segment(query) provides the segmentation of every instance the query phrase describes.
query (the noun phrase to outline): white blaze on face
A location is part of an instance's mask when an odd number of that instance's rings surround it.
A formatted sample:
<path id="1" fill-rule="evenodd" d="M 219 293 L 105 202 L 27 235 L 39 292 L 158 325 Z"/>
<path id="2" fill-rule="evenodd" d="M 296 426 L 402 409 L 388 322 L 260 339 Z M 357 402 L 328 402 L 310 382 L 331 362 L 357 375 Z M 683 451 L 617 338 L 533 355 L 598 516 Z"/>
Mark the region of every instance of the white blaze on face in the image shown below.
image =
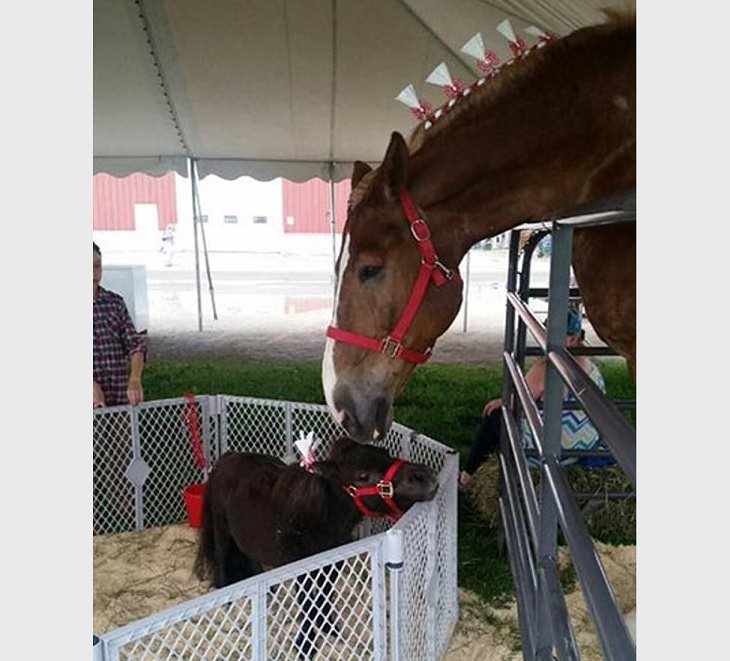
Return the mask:
<path id="1" fill-rule="evenodd" d="M 334 405 L 334 393 L 337 382 L 337 377 L 334 364 L 334 356 L 335 340 L 327 336 L 322 365 L 322 380 L 325 397 L 328 406 L 333 417 L 338 423 L 342 422 L 344 412 L 337 411 Z M 331 323 L 332 327 L 338 327 L 337 313 L 343 276 L 347 267 L 349 259 L 349 233 L 344 235 L 343 240 L 343 246 L 340 259 L 337 277 L 337 283 L 333 306 L 333 313 Z"/>

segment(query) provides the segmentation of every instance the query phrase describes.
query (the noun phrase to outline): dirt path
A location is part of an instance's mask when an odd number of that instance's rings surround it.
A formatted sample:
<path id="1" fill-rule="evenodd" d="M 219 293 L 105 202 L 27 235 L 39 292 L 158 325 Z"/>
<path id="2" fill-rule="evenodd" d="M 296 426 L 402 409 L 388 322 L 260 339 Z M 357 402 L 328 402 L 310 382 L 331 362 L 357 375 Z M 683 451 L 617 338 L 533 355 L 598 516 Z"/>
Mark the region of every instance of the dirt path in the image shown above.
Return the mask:
<path id="1" fill-rule="evenodd" d="M 239 330 L 227 329 L 173 331 L 165 330 L 149 336 L 148 360 L 188 360 L 192 359 L 276 362 L 321 361 L 324 348 L 324 337 L 322 328 L 251 329 L 245 327 Z M 431 362 L 442 363 L 482 364 L 500 362 L 503 349 L 503 337 L 500 330 L 490 334 L 480 331 L 465 333 L 451 332 L 437 342 Z"/>

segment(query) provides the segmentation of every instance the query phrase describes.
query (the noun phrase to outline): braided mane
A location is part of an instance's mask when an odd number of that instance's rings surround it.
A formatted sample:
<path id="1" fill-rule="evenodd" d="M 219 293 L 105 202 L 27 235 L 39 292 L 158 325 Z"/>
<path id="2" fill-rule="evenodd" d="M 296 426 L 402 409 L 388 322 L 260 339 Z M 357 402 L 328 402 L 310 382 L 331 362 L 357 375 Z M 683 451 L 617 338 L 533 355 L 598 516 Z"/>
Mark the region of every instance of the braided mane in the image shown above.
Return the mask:
<path id="1" fill-rule="evenodd" d="M 450 108 L 446 102 L 440 109 L 445 113 L 435 122 L 423 121 L 417 125 L 408 138 L 409 151 L 413 154 L 428 142 L 448 131 L 456 130 L 461 126 L 478 122 L 480 115 L 487 113 L 490 107 L 495 106 L 515 87 L 523 84 L 531 78 L 539 74 L 542 68 L 559 59 L 565 60 L 561 65 L 568 67 L 572 49 L 580 47 L 587 32 L 595 34 L 595 26 L 591 28 L 583 28 L 553 42 L 536 44 L 529 49 L 525 55 L 502 64 L 489 76 L 482 78 L 471 86 L 469 95 L 460 97 Z M 625 11 L 608 9 L 603 11 L 607 20 L 600 26 L 609 31 L 635 26 L 635 10 Z"/>

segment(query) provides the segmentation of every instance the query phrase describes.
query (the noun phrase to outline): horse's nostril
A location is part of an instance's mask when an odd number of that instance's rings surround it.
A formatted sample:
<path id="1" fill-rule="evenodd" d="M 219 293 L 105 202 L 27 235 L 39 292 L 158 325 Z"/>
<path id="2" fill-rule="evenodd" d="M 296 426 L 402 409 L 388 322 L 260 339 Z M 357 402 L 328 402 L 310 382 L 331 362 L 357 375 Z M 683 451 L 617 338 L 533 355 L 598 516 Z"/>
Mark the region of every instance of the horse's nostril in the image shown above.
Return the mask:
<path id="1" fill-rule="evenodd" d="M 428 474 L 424 471 L 414 471 L 411 475 L 411 479 L 416 482 L 422 484 L 428 482 Z"/>

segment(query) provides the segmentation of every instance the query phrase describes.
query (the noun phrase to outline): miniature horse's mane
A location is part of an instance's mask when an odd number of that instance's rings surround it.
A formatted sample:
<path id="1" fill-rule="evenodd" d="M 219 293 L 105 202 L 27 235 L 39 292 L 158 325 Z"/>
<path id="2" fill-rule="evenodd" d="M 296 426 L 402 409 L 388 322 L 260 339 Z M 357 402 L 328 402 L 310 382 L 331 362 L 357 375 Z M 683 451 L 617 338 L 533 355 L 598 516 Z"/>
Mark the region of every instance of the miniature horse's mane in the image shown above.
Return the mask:
<path id="1" fill-rule="evenodd" d="M 635 12 L 605 9 L 606 22 L 589 28 L 583 28 L 533 51 L 529 56 L 502 65 L 497 72 L 486 78 L 482 85 L 473 87 L 471 94 L 461 98 L 443 116 L 426 128 L 427 122 L 423 121 L 413 130 L 408 140 L 409 152 L 413 154 L 425 145 L 447 132 L 458 130 L 460 126 L 471 124 L 479 121 L 479 117 L 486 117 L 489 108 L 496 105 L 514 89 L 540 74 L 544 68 L 553 67 L 561 72 L 562 80 L 569 79 L 569 72 L 574 51 L 579 50 L 593 39 L 597 29 L 601 28 L 604 33 L 635 26 Z"/>

